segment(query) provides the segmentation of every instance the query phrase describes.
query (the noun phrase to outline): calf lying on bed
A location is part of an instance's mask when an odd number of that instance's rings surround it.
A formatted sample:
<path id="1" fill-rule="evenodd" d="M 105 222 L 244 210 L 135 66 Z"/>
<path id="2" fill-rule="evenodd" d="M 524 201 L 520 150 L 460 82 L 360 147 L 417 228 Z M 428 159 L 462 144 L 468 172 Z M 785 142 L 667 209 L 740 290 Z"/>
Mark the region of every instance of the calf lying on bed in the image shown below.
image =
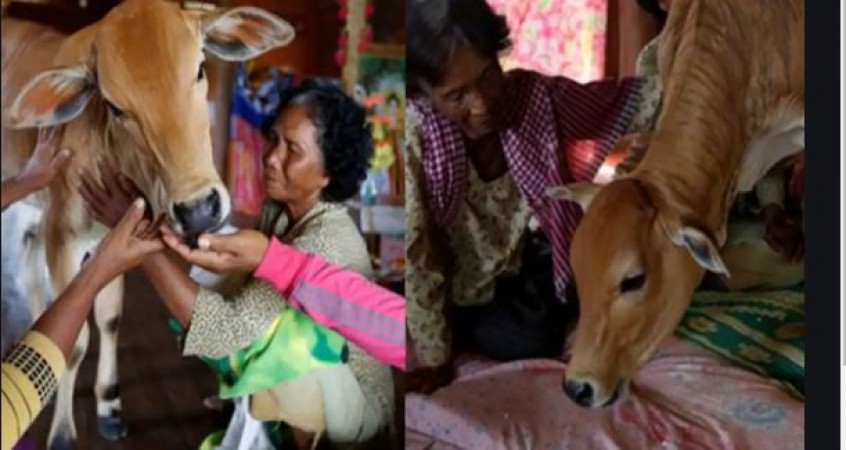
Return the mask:
<path id="1" fill-rule="evenodd" d="M 674 2 L 660 44 L 658 60 L 664 95 L 657 126 L 645 157 L 633 172 L 601 188 L 588 183 L 550 188 L 550 196 L 577 202 L 587 211 L 574 236 L 570 256 L 579 295 L 580 315 L 564 390 L 578 405 L 595 408 L 612 405 L 624 395 L 627 382 L 678 324 L 706 270 L 728 275 L 718 250 L 726 240 L 726 215 L 737 193 L 749 191 L 776 162 L 804 148 L 804 2 L 800 0 L 779 0 L 771 2 L 724 2 L 713 0 L 678 0 Z"/>

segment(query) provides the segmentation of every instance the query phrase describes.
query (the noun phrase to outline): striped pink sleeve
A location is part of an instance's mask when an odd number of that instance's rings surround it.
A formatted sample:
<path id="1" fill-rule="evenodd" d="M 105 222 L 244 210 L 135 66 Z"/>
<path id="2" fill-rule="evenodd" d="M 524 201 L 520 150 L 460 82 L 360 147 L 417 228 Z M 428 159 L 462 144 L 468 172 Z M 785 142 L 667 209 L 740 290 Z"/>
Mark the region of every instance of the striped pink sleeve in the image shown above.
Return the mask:
<path id="1" fill-rule="evenodd" d="M 384 288 L 355 272 L 332 265 L 318 256 L 299 251 L 280 242 L 272 237 L 267 250 L 254 276 L 266 281 L 283 294 L 294 307 L 302 310 L 317 322 L 337 332 L 379 360 L 403 370 L 406 366 L 406 352 L 405 333 L 406 311 L 404 298 Z"/>

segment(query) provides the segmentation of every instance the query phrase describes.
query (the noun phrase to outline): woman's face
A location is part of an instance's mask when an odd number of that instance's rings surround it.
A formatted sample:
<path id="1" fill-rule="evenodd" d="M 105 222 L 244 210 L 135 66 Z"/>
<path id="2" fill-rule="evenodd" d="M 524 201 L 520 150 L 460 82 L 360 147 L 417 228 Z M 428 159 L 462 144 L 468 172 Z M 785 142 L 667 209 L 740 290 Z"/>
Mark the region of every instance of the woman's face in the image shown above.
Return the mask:
<path id="1" fill-rule="evenodd" d="M 304 107 L 300 105 L 290 105 L 282 112 L 268 135 L 269 149 L 264 157 L 264 177 L 266 194 L 273 200 L 289 204 L 298 204 L 306 201 L 319 199 L 320 193 L 329 183 L 329 178 L 324 171 L 322 150 L 319 146 L 317 128 L 308 116 Z"/>
<path id="2" fill-rule="evenodd" d="M 472 46 L 465 44 L 458 48 L 449 63 L 443 79 L 438 85 L 430 86 L 426 90 L 435 108 L 443 115 L 458 125 L 469 140 L 476 140 L 497 130 L 499 125 L 504 104 L 505 77 L 498 60 L 483 57 Z"/>

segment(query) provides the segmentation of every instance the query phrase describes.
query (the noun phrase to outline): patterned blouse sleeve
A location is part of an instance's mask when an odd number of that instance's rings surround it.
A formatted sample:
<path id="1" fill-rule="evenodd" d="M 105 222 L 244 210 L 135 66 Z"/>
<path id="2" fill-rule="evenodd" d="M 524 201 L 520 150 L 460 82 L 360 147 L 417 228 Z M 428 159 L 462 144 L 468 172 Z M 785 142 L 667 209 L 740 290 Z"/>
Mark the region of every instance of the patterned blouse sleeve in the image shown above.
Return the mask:
<path id="1" fill-rule="evenodd" d="M 640 89 L 641 93 L 641 101 L 626 134 L 636 134 L 640 136 L 630 148 L 628 152 L 617 166 L 615 171 L 618 176 L 631 172 L 643 157 L 648 147 L 648 140 L 656 126 L 661 104 L 662 92 L 657 62 L 657 57 L 659 37 L 656 37 L 645 46 L 638 57 L 636 71 L 636 75 L 642 79 L 643 83 Z"/>
<path id="2" fill-rule="evenodd" d="M 236 294 L 228 297 L 209 289 L 200 287 L 189 327 L 186 333 L 183 354 L 211 358 L 218 358 L 226 356 L 246 347 L 263 335 L 287 304 L 280 294 L 269 284 L 261 280 L 253 279 Z"/>
<path id="3" fill-rule="evenodd" d="M 409 336 L 409 370 L 413 370 L 415 366 L 432 367 L 444 364 L 448 359 L 451 340 L 445 317 L 445 299 L 446 291 L 444 271 L 444 238 L 438 239 L 438 233 L 427 218 L 427 212 L 423 197 L 424 193 L 420 142 L 418 134 L 417 117 L 411 109 L 406 114 L 406 134 L 409 147 L 405 168 L 406 198 L 406 251 L 407 255 L 406 278 L 407 324 Z"/>

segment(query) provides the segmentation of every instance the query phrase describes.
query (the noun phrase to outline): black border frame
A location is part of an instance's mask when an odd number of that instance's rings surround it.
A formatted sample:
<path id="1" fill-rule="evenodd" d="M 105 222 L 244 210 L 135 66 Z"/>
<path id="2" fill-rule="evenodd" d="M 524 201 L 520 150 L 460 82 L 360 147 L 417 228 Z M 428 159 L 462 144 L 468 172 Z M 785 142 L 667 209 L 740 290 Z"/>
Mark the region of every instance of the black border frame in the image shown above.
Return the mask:
<path id="1" fill-rule="evenodd" d="M 840 305 L 843 301 L 840 290 L 841 269 L 840 265 L 841 237 L 840 210 L 842 206 L 840 185 L 842 144 L 840 140 L 840 92 L 841 86 L 840 61 L 842 57 L 840 35 L 841 3 L 833 1 L 806 1 L 806 85 L 807 147 L 814 149 L 807 157 L 806 204 L 806 289 L 808 299 L 806 305 L 806 447 L 810 449 L 835 449 L 840 447 L 840 333 Z"/>

